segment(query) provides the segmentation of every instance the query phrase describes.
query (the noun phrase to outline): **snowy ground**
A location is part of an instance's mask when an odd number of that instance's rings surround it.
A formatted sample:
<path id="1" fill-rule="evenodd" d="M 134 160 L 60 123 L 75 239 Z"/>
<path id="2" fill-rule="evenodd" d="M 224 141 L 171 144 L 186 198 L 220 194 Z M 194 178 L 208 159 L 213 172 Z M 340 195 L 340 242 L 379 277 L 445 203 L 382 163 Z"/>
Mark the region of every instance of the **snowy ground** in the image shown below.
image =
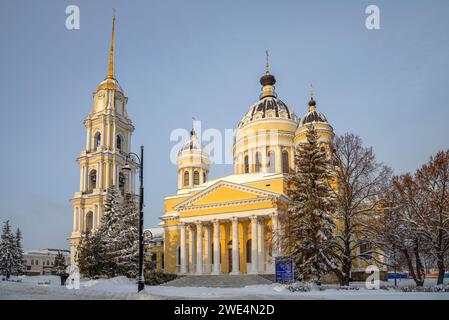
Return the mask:
<path id="1" fill-rule="evenodd" d="M 290 292 L 283 286 L 275 284 L 267 285 L 248 286 L 243 288 L 212 288 L 155 286 L 146 286 L 145 291 L 137 294 L 134 281 L 121 277 L 105 280 L 87 280 L 81 281 L 80 289 L 69 289 L 59 285 L 59 277 L 53 276 L 36 276 L 34 277 L 23 277 L 21 283 L 0 281 L 0 299 L 56 299 L 60 300 L 71 299 L 258 299 L 297 299 L 306 300 L 310 299 L 363 300 L 367 299 L 386 300 L 449 300 L 449 293 L 403 292 L 399 290 L 368 290 L 361 283 L 352 285 L 360 287 L 360 290 L 342 290 L 332 289 L 321 291 L 299 292 Z M 410 280 L 399 281 L 399 286 L 408 286 L 413 284 Z M 434 280 L 430 280 L 424 285 L 429 286 L 434 285 Z M 41 284 L 49 281 L 49 284 Z"/>

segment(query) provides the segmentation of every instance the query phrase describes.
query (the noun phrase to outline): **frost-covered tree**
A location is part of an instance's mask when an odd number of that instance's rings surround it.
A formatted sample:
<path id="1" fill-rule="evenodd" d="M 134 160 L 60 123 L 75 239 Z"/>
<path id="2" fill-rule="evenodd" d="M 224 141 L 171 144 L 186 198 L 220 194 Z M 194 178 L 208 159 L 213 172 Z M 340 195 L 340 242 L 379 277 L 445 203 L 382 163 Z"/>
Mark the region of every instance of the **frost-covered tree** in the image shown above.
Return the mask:
<path id="1" fill-rule="evenodd" d="M 26 263 L 24 258 L 23 257 L 22 239 L 22 235 L 20 230 L 19 227 L 16 231 L 15 238 L 15 257 L 14 262 L 15 260 L 15 266 L 14 270 L 17 275 L 21 275 L 25 273 L 26 269 Z"/>
<path id="2" fill-rule="evenodd" d="M 360 137 L 349 133 L 334 138 L 334 149 L 332 153 L 335 183 L 334 194 L 336 200 L 336 213 L 335 217 L 337 226 L 334 233 L 336 240 L 332 245 L 333 254 L 336 262 L 336 267 L 332 270 L 339 280 L 341 285 L 349 285 L 351 272 L 354 262 L 364 260 L 372 263 L 374 249 L 377 245 L 373 227 L 381 210 L 381 202 L 383 198 L 385 186 L 391 176 L 391 169 L 376 161 L 372 148 L 364 147 Z M 369 250 L 361 250 L 362 247 Z"/>
<path id="3" fill-rule="evenodd" d="M 89 277 L 92 278 L 105 274 L 105 247 L 102 241 L 100 234 L 96 233 L 92 234 L 88 231 L 82 235 L 81 240 L 78 246 L 77 251 L 77 262 L 80 273 Z"/>
<path id="4" fill-rule="evenodd" d="M 386 264 L 396 269 L 404 267 L 408 269 L 410 274 L 417 286 L 423 286 L 425 278 L 425 270 L 423 262 L 423 256 L 429 249 L 429 242 L 418 232 L 417 225 L 418 217 L 428 210 L 426 203 L 418 186 L 412 175 L 408 174 L 393 177 L 390 185 L 386 188 L 384 202 L 382 206 L 384 209 L 380 222 L 377 235 L 379 240 L 383 243 L 382 247 L 386 258 Z"/>
<path id="5" fill-rule="evenodd" d="M 298 280 L 310 278 L 317 284 L 321 284 L 322 277 L 334 264 L 330 249 L 334 239 L 333 234 L 335 227 L 333 217 L 335 206 L 335 198 L 330 183 L 332 179 L 330 160 L 327 156 L 324 148 L 319 143 L 317 134 L 313 126 L 309 126 L 307 133 L 307 142 L 299 145 L 296 150 L 295 157 L 295 170 L 288 175 L 288 194 L 290 201 L 288 208 L 288 215 L 285 220 L 286 227 L 285 238 L 285 252 L 292 257 L 295 268 L 295 272 Z"/>
<path id="6" fill-rule="evenodd" d="M 443 284 L 446 265 L 445 258 L 449 250 L 449 150 L 439 152 L 417 171 L 415 176 L 416 182 L 421 192 L 427 208 L 427 210 L 421 213 L 412 221 L 420 235 L 426 239 L 431 244 L 430 251 L 435 258 L 438 270 L 438 279 L 437 284 Z"/>
<path id="7" fill-rule="evenodd" d="M 61 276 L 65 275 L 67 266 L 65 258 L 62 252 L 58 251 L 57 255 L 56 255 L 54 260 L 53 271 L 56 275 Z"/>
<path id="8" fill-rule="evenodd" d="M 14 275 L 16 272 L 16 268 L 17 264 L 16 261 L 17 253 L 16 246 L 16 242 L 10 226 L 9 221 L 5 221 L 3 226 L 0 245 L 0 274 L 4 275 L 8 280 L 11 275 Z"/>
<path id="9" fill-rule="evenodd" d="M 106 207 L 103 224 L 100 230 L 105 246 L 106 258 L 106 265 L 111 276 L 118 275 L 124 275 L 128 277 L 135 277 L 138 273 L 138 210 L 136 204 L 135 197 L 130 194 L 125 194 L 124 198 L 118 200 L 117 193 L 113 191 Z"/>
<path id="10" fill-rule="evenodd" d="M 138 238 L 138 210 L 135 196 L 130 194 L 124 195 L 114 187 L 109 190 L 105 206 L 105 211 L 102 217 L 100 227 L 91 234 L 89 232 L 84 234 L 78 248 L 78 255 L 77 259 L 79 268 L 81 273 L 92 277 L 101 275 L 111 277 L 122 275 L 132 278 L 138 274 L 138 257 L 139 253 Z"/>

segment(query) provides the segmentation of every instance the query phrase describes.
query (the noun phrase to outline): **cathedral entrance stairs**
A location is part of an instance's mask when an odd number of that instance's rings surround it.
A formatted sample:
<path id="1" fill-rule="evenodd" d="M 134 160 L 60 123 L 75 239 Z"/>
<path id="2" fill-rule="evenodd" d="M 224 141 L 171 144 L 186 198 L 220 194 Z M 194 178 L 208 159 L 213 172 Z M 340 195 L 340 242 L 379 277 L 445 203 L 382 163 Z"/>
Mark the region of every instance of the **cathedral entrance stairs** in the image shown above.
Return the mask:
<path id="1" fill-rule="evenodd" d="M 206 287 L 229 288 L 236 288 L 248 286 L 253 285 L 262 285 L 269 284 L 273 283 L 268 275 L 199 275 L 185 275 L 164 284 L 163 286 L 186 287 Z"/>

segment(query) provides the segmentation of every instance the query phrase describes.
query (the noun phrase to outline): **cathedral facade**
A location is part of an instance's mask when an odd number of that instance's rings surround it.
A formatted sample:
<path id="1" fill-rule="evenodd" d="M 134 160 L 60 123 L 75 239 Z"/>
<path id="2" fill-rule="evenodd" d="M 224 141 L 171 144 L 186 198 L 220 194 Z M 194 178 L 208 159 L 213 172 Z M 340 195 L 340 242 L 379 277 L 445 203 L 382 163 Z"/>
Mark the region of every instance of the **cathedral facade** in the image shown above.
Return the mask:
<path id="1" fill-rule="evenodd" d="M 323 145 L 329 145 L 334 136 L 333 129 L 324 115 L 316 110 L 316 103 L 312 93 L 307 112 L 299 118 L 292 109 L 279 99 L 275 91 L 276 78 L 269 72 L 268 61 L 266 72 L 260 79 L 261 89 L 259 100 L 251 106 L 238 125 L 233 151 L 234 167 L 234 174 L 209 181 L 209 156 L 205 152 L 194 130 L 191 131 L 191 138 L 180 150 L 178 156 L 178 186 L 176 194 L 165 197 L 164 213 L 161 217 L 164 234 L 164 268 L 166 272 L 173 272 L 181 274 L 255 274 L 274 273 L 274 258 L 283 254 L 282 241 L 283 226 L 280 218 L 287 210 L 287 196 L 286 173 L 294 169 L 294 157 L 296 146 L 306 141 L 307 126 L 313 125 Z"/>

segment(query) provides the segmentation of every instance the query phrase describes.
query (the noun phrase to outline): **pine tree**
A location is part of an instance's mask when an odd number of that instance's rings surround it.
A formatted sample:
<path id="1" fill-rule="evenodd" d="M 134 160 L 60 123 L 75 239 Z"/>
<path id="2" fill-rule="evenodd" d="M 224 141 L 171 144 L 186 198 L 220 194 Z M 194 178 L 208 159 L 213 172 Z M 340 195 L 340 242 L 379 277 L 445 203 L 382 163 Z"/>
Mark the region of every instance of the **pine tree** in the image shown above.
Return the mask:
<path id="1" fill-rule="evenodd" d="M 26 263 L 23 257 L 22 239 L 22 235 L 20 230 L 19 227 L 16 231 L 15 240 L 15 260 L 14 258 L 15 263 L 14 270 L 15 268 L 14 273 L 18 275 L 22 275 L 25 273 L 26 269 Z"/>
<path id="2" fill-rule="evenodd" d="M 335 225 L 332 217 L 335 204 L 335 200 L 332 189 L 329 183 L 332 179 L 330 161 L 326 155 L 324 148 L 320 146 L 315 129 L 311 125 L 307 132 L 307 142 L 298 146 L 295 155 L 295 171 L 288 175 L 288 195 L 290 199 L 288 211 L 288 217 L 285 221 L 286 225 L 285 242 L 286 252 L 292 257 L 298 281 L 310 278 L 320 285 L 322 277 L 333 263 L 332 256 L 329 249 L 333 240 L 333 232 Z"/>
<path id="3" fill-rule="evenodd" d="M 138 274 L 138 211 L 134 195 L 127 194 L 123 197 L 121 193 L 113 186 L 108 193 L 107 201 L 105 203 L 105 212 L 102 217 L 100 227 L 92 234 L 88 233 L 84 234 L 78 248 L 77 262 L 81 273 L 92 277 L 101 275 L 111 277 L 122 275 L 132 278 Z"/>
<path id="4" fill-rule="evenodd" d="M 11 275 L 15 274 L 16 268 L 16 243 L 10 226 L 9 221 L 5 221 L 3 227 L 0 245 L 0 274 L 5 275 L 8 280 Z"/>
<path id="5" fill-rule="evenodd" d="M 67 267 L 64 255 L 59 251 L 58 251 L 57 255 L 56 255 L 54 260 L 53 271 L 56 275 L 61 276 L 62 276 L 66 274 L 66 269 Z"/>
<path id="6" fill-rule="evenodd" d="M 104 245 L 101 239 L 101 235 L 96 233 L 92 234 L 89 232 L 87 232 L 82 235 L 81 240 L 78 246 L 77 253 L 77 262 L 79 269 L 80 273 L 92 278 L 99 276 L 105 273 L 105 256 Z"/>
<path id="7" fill-rule="evenodd" d="M 119 275 L 124 275 L 128 277 L 135 277 L 138 272 L 138 212 L 136 204 L 135 197 L 127 193 L 124 198 L 117 196 L 117 192 L 113 189 L 110 199 L 106 207 L 105 219 L 101 233 L 104 237 L 105 249 L 106 255 L 105 259 L 106 263 L 106 271 L 110 276 Z"/>

